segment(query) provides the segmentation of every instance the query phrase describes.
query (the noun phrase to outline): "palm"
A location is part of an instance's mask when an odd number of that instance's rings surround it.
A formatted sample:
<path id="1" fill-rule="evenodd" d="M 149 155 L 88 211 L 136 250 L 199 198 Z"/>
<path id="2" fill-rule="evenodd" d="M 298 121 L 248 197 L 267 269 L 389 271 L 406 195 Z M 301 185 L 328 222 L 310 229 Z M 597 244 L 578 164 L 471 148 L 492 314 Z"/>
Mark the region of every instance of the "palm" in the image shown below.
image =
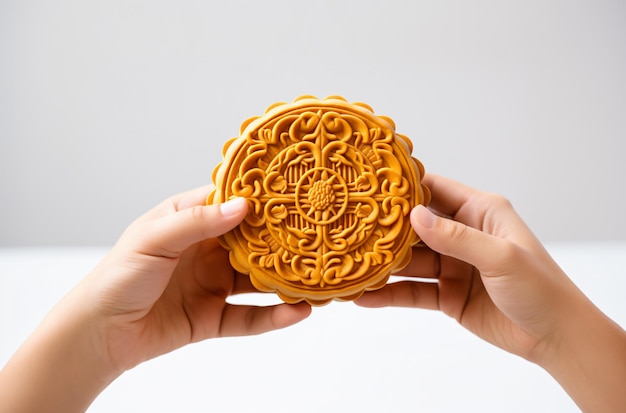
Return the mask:
<path id="1" fill-rule="evenodd" d="M 440 256 L 439 260 L 438 293 L 439 308 L 448 315 L 454 318 L 463 326 L 473 333 L 489 342 L 510 352 L 526 355 L 533 347 L 537 340 L 509 318 L 503 312 L 494 302 L 483 280 L 488 283 L 487 287 L 492 290 L 497 290 L 502 287 L 496 284 L 501 280 L 490 278 L 483 278 L 477 269 L 469 264 L 450 257 Z"/>
<path id="2" fill-rule="evenodd" d="M 117 325 L 109 330 L 116 333 L 107 338 L 112 360 L 124 369 L 130 368 L 141 362 L 173 350 L 189 343 L 217 337 L 258 334 L 292 324 L 306 317 L 311 309 L 306 305 L 283 305 L 262 307 L 229 304 L 226 300 L 230 295 L 254 291 L 248 277 L 235 272 L 229 263 L 228 254 L 218 243 L 216 239 L 209 239 L 190 246 L 179 258 L 155 257 L 136 257 L 129 260 L 145 260 L 144 264 L 130 276 L 118 281 L 110 290 L 117 301 L 108 303 L 112 313 L 111 322 Z"/>
<path id="3" fill-rule="evenodd" d="M 423 245 L 413 248 L 413 256 L 409 265 L 396 274 L 412 279 L 390 284 L 379 290 L 367 293 L 357 302 L 361 305 L 370 307 L 393 306 L 412 307 L 439 310 L 454 318 L 463 326 L 473 333 L 495 345 L 517 354 L 527 356 L 537 341 L 526 329 L 529 317 L 525 316 L 510 317 L 511 314 L 526 314 L 524 307 L 532 308 L 532 304 L 524 302 L 522 297 L 512 299 L 508 293 L 513 287 L 507 284 L 507 276 L 495 278 L 482 276 L 474 266 L 454 258 L 442 255 Z"/>
<path id="4" fill-rule="evenodd" d="M 138 339 L 140 348 L 147 349 L 153 348 L 150 354 L 145 354 L 148 358 L 164 353 L 189 343 L 225 335 L 223 322 L 230 307 L 226 304 L 226 298 L 234 293 L 237 276 L 228 261 L 228 253 L 218 246 L 216 240 L 208 240 L 191 246 L 181 257 L 164 292 L 151 309 L 138 323 Z"/>

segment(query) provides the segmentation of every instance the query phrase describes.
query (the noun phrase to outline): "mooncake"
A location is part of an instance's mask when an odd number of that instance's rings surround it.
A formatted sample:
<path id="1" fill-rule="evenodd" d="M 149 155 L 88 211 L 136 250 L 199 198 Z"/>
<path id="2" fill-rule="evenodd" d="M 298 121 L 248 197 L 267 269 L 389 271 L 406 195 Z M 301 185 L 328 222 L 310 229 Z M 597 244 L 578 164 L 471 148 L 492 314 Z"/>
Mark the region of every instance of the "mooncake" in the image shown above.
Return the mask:
<path id="1" fill-rule="evenodd" d="M 334 300 L 354 300 L 366 291 L 380 288 L 386 284 L 392 271 L 408 265 L 413 247 L 419 240 L 409 221 L 410 210 L 418 204 L 428 204 L 431 194 L 422 182 L 424 171 L 422 163 L 412 155 L 412 143 L 409 138 L 396 132 L 395 124 L 389 117 L 376 115 L 370 106 L 361 102 L 351 103 L 338 95 L 321 99 L 302 95 L 290 103 L 279 102 L 269 106 L 263 115 L 247 119 L 241 126 L 239 135 L 225 143 L 222 162 L 213 171 L 214 190 L 208 195 L 207 203 L 222 203 L 234 197 L 245 197 L 249 203 L 249 213 L 239 226 L 219 238 L 221 245 L 230 251 L 230 262 L 236 271 L 249 275 L 254 286 L 261 291 L 277 293 L 284 302 L 295 303 L 304 300 L 313 305 L 322 305 Z"/>

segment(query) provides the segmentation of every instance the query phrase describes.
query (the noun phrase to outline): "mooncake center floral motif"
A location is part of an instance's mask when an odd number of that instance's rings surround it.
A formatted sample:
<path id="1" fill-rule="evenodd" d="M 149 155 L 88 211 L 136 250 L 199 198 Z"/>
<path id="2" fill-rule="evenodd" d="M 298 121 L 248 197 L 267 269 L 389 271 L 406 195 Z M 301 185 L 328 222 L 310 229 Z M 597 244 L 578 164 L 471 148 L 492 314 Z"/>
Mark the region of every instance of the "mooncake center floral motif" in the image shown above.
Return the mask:
<path id="1" fill-rule="evenodd" d="M 334 190 L 332 186 L 329 182 L 325 181 L 314 181 L 308 192 L 308 200 L 311 206 L 310 212 L 307 214 L 308 216 L 312 212 L 325 210 L 332 205 L 335 200 Z"/>
<path id="2" fill-rule="evenodd" d="M 300 179 L 296 188 L 296 194 L 295 198 L 297 211 L 293 211 L 294 214 L 302 215 L 309 223 L 322 225 L 331 223 L 341 217 L 341 212 L 345 210 L 346 203 L 347 189 L 342 177 L 335 172 L 331 170 L 323 168 L 314 168 L 303 175 Z"/>
<path id="3" fill-rule="evenodd" d="M 251 205 L 249 214 L 241 225 L 221 238 L 222 243 L 231 250 L 231 261 L 239 272 L 248 272 L 254 285 L 261 290 L 276 291 L 285 301 L 294 302 L 305 299 L 314 304 L 322 304 L 333 298 L 354 299 L 366 289 L 383 286 L 392 269 L 410 257 L 410 246 L 417 241 L 408 219 L 411 208 L 421 201 L 420 166 L 410 155 L 410 144 L 397 135 L 390 124 L 362 108 L 352 108 L 342 100 L 339 105 L 296 105 L 292 108 L 244 124 L 242 135 L 229 143 L 225 152 L 229 168 L 222 167 L 216 174 L 221 187 L 216 188 L 222 200 L 237 196 L 247 197 Z"/>

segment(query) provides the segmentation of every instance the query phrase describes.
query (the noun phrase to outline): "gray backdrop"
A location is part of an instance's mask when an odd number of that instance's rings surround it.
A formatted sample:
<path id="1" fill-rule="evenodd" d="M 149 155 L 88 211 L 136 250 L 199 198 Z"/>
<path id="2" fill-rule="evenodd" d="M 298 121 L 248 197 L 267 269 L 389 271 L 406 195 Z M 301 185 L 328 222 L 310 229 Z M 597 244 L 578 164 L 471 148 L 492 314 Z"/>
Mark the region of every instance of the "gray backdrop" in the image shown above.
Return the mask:
<path id="1" fill-rule="evenodd" d="M 363 101 L 396 121 L 398 131 L 414 140 L 414 153 L 429 170 L 508 197 L 543 241 L 626 240 L 625 197 L 626 65 L 626 2 L 620 0 L 504 1 L 199 1 L 0 1 L 0 245 L 110 245 L 133 219 L 171 194 L 208 183 L 224 142 L 238 133 L 240 123 L 277 101 L 289 101 L 301 94 L 325 95 L 340 94 L 352 101 Z"/>

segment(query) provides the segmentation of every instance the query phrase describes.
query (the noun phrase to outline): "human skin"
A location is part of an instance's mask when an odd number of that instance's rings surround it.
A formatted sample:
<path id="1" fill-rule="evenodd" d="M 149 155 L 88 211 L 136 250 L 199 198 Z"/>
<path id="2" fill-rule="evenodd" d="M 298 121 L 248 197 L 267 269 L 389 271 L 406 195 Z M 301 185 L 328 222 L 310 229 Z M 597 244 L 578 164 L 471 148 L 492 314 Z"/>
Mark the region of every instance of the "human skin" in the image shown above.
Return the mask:
<path id="1" fill-rule="evenodd" d="M 255 291 L 247 277 L 235 272 L 229 264 L 228 253 L 219 246 L 216 237 L 236 226 L 247 213 L 247 203 L 242 199 L 235 199 L 220 205 L 203 205 L 211 187 L 204 187 L 171 198 L 136 220 L 124 233 L 108 255 L 85 279 L 57 304 L 0 372 L 0 412 L 84 412 L 103 389 L 125 371 L 140 363 L 190 343 L 210 338 L 259 334 L 299 322 L 310 314 L 310 306 L 304 303 L 293 305 L 283 304 L 265 307 L 229 304 L 225 301 L 230 295 Z"/>
<path id="2" fill-rule="evenodd" d="M 312 309 L 306 304 L 261 307 L 232 305 L 226 302 L 227 296 L 254 290 L 247 277 L 234 272 L 215 237 L 237 225 L 246 214 L 247 205 L 241 198 L 221 205 L 203 206 L 208 187 L 169 198 L 132 224 L 104 260 L 49 313 L 0 373 L 0 412 L 77 412 L 86 410 L 96 396 L 123 372 L 147 360 L 192 342 L 215 337 L 257 334 L 288 326 L 307 317 Z M 425 181 L 432 191 L 431 211 L 420 205 L 413 210 L 410 221 L 426 246 L 415 247 L 411 263 L 399 275 L 416 277 L 416 281 L 398 282 L 366 294 L 356 303 L 367 307 L 402 306 L 441 310 L 485 340 L 542 366 L 557 380 L 585 412 L 616 412 L 626 410 L 626 394 L 621 390 L 626 380 L 626 332 L 595 307 L 561 270 L 517 214 L 509 202 L 501 196 L 481 192 L 442 177 L 427 174 Z M 419 278 L 436 278 L 438 283 L 420 283 Z"/>
<path id="3" fill-rule="evenodd" d="M 427 174 L 423 180 L 433 195 L 429 208 L 420 205 L 411 212 L 411 224 L 426 246 L 414 247 L 412 262 L 398 274 L 417 279 L 389 284 L 382 289 L 366 293 L 356 304 L 367 307 L 399 306 L 440 310 L 458 321 L 462 326 L 490 343 L 539 365 L 551 374 L 584 412 L 626 412 L 626 332 L 604 314 L 578 289 L 551 257 L 516 212 L 508 200 L 499 195 L 479 191 L 443 177 Z M 419 278 L 436 278 L 438 282 L 419 282 Z"/>

